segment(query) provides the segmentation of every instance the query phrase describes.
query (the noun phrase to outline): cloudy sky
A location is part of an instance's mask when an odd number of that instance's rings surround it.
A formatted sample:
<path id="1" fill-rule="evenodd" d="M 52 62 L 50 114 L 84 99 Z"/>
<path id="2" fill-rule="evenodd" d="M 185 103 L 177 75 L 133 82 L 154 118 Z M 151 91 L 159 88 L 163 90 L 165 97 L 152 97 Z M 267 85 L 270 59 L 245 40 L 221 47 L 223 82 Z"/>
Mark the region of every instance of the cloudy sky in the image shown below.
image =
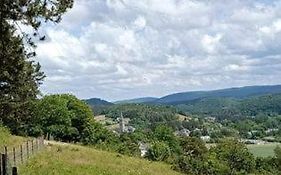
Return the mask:
<path id="1" fill-rule="evenodd" d="M 115 100 L 146 96 L 161 96 L 175 92 L 214 89 L 237 86 L 272 84 L 281 84 L 281 1 L 266 0 L 142 0 L 75 0 L 74 8 L 65 15 L 62 22 L 58 25 L 48 24 L 45 28 L 46 40 L 38 45 L 38 58 L 47 77 L 41 88 L 45 94 L 70 92 L 81 98 L 99 97 L 109 100 Z"/>

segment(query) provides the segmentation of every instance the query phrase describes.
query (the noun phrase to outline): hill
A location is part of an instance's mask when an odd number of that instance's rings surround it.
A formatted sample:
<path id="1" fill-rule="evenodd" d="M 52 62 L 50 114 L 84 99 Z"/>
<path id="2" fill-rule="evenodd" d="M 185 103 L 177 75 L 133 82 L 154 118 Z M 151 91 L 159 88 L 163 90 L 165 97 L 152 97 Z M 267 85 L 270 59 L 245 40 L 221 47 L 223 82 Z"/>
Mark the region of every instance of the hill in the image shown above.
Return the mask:
<path id="1" fill-rule="evenodd" d="M 256 96 L 243 99 L 216 97 L 218 98 L 204 98 L 186 102 L 184 104 L 174 105 L 177 109 L 188 114 L 193 114 L 203 116 L 212 116 L 220 119 L 231 118 L 236 119 L 243 118 L 249 116 L 256 116 L 260 114 L 269 115 L 281 115 L 281 93 L 275 94 Z"/>
<path id="2" fill-rule="evenodd" d="M 91 106 L 102 105 L 112 105 L 114 104 L 105 100 L 103 100 L 99 98 L 92 98 L 84 100 L 87 104 Z"/>
<path id="3" fill-rule="evenodd" d="M 56 175 L 122 175 L 180 175 L 180 173 L 173 171 L 170 166 L 164 163 L 158 162 L 152 162 L 144 159 L 132 157 L 125 156 L 120 154 L 97 150 L 93 148 L 87 147 L 68 144 L 58 145 L 50 144 L 45 151 L 41 153 L 30 159 L 28 165 L 23 165 L 19 168 L 20 170 L 19 174 L 24 175 L 38 175 L 36 174 L 45 175 L 53 174 Z"/>
<path id="4" fill-rule="evenodd" d="M 223 89 L 207 91 L 195 91 L 176 93 L 168 95 L 165 96 L 160 98 L 152 97 L 144 97 L 124 100 L 116 101 L 112 103 L 98 98 L 93 98 L 85 100 L 84 101 L 90 105 L 93 106 L 105 105 L 103 106 L 118 104 L 160 104 L 173 105 L 184 104 L 190 101 L 198 100 L 202 99 L 211 98 L 226 98 L 243 99 L 255 96 L 260 96 L 264 95 L 281 93 L 281 85 L 265 85 L 263 86 L 251 86 L 239 87 Z"/>
<path id="5" fill-rule="evenodd" d="M 168 124 L 172 122 L 177 120 L 176 111 L 175 107 L 160 105 L 138 104 L 118 104 L 111 106 L 104 110 L 102 114 L 109 118 L 116 119 L 121 116 L 120 115 L 121 111 L 124 117 L 125 118 L 129 118 L 130 120 L 129 124 L 138 129 L 141 128 L 148 128 L 152 127 L 157 124 L 162 123 Z"/>
<path id="6" fill-rule="evenodd" d="M 160 104 L 169 104 L 173 105 L 178 104 L 183 104 L 189 101 L 206 98 L 214 98 L 219 97 L 226 98 L 232 98 L 241 99 L 268 94 L 272 94 L 281 93 L 281 85 L 276 85 L 272 86 L 250 86 L 234 88 L 223 89 L 210 91 L 199 91 L 189 92 L 177 93 L 165 96 L 154 101 L 153 102 L 153 103 Z"/>
<path id="7" fill-rule="evenodd" d="M 124 100 L 113 102 L 116 104 L 123 104 L 138 103 L 149 103 L 157 100 L 159 98 L 153 97 L 142 97 L 144 98 L 139 98 Z"/>

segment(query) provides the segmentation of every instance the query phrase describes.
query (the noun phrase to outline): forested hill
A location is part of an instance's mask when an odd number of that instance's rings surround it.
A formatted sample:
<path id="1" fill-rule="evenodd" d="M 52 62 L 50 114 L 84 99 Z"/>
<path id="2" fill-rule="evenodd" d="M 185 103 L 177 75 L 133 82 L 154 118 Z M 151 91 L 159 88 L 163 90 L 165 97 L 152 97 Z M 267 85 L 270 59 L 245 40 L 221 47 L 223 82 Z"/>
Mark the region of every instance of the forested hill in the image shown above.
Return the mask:
<path id="1" fill-rule="evenodd" d="M 241 99 L 257 96 L 269 94 L 272 94 L 281 93 L 281 85 L 276 85 L 272 86 L 251 86 L 236 88 L 223 89 L 219 90 L 207 91 L 199 91 L 189 92 L 177 93 L 165 96 L 154 101 L 153 102 L 153 103 L 160 104 L 169 104 L 173 105 L 178 104 L 183 104 L 189 101 L 206 98 L 212 98 L 223 97 Z"/>
<path id="2" fill-rule="evenodd" d="M 139 98 L 124 100 L 113 102 L 116 104 L 123 104 L 138 103 L 149 103 L 157 100 L 159 98 L 151 97 L 141 97 L 143 98 Z"/>
<path id="3" fill-rule="evenodd" d="M 130 124 L 135 127 L 138 128 L 148 128 L 158 124 L 165 124 L 169 125 L 169 123 L 170 123 L 177 120 L 176 112 L 177 112 L 175 108 L 170 106 L 157 105 L 137 104 L 118 104 L 109 107 L 105 109 L 104 107 L 103 111 L 100 113 L 105 115 L 110 118 L 116 119 L 116 118 L 120 117 L 120 113 L 122 112 L 123 116 L 130 119 Z"/>
<path id="4" fill-rule="evenodd" d="M 142 103 L 147 104 L 157 104 L 174 105 L 183 104 L 187 103 L 191 101 L 210 98 L 226 98 L 243 99 L 258 96 L 273 94 L 281 93 L 281 85 L 266 85 L 264 86 L 251 86 L 239 87 L 223 89 L 207 91 L 194 91 L 178 93 L 170 94 L 166 96 L 158 98 L 152 97 L 145 97 L 133 99 L 127 99 L 114 102 L 114 104 L 129 104 L 133 103 L 142 104 Z"/>
<path id="5" fill-rule="evenodd" d="M 226 118 L 231 119 L 235 119 L 243 118 L 249 116 L 256 116 L 262 114 L 269 115 L 273 115 L 277 114 L 281 115 L 281 93 L 277 94 L 258 96 L 250 97 L 245 99 L 225 98 L 218 97 L 216 98 L 206 98 L 190 101 L 183 104 L 175 105 L 178 109 L 188 114 L 194 114 L 204 116 L 212 116 L 220 119 L 224 119 Z"/>
<path id="6" fill-rule="evenodd" d="M 107 101 L 97 98 L 92 98 L 84 100 L 85 102 L 91 106 L 102 105 L 113 105 L 113 103 Z"/>

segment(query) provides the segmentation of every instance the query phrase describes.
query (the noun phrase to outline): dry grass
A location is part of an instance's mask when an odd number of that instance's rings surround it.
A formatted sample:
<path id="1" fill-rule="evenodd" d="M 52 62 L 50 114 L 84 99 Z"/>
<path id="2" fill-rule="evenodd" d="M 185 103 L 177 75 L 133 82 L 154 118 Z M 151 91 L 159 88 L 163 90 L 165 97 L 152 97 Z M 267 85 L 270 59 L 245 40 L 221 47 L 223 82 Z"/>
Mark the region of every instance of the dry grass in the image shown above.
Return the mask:
<path id="1" fill-rule="evenodd" d="M 177 117 L 179 121 L 182 121 L 187 120 L 187 121 L 191 120 L 191 117 L 179 114 L 176 114 Z"/>
<path id="2" fill-rule="evenodd" d="M 105 121 L 106 119 L 105 115 L 97 115 L 99 116 L 95 116 L 94 119 L 98 122 Z"/>
<path id="3" fill-rule="evenodd" d="M 57 175 L 177 175 L 181 174 L 172 170 L 169 165 L 163 163 L 157 162 L 151 162 L 143 159 L 130 157 L 108 152 L 98 150 L 91 148 L 81 146 L 73 145 L 61 146 L 63 145 L 52 145 L 47 147 L 46 151 L 40 153 L 33 158 L 29 161 L 28 165 L 20 167 L 20 173 L 18 174 L 25 175 L 50 175 L 48 174 Z"/>

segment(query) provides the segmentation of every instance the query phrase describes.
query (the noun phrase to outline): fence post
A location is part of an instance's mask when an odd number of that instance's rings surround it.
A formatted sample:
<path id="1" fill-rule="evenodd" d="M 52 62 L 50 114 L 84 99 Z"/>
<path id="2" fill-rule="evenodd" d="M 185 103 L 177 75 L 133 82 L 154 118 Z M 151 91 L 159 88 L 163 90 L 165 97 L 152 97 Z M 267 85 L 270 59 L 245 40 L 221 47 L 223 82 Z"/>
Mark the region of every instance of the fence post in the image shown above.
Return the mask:
<path id="1" fill-rule="evenodd" d="M 16 151 L 14 146 L 13 148 L 13 158 L 14 166 L 16 166 Z"/>
<path id="2" fill-rule="evenodd" d="M 29 144 L 27 139 L 26 146 L 27 156 L 27 160 L 29 157 Z"/>
<path id="3" fill-rule="evenodd" d="M 36 138 L 35 141 L 36 141 L 35 143 L 36 147 L 35 145 L 36 148 L 37 153 L 39 151 L 38 144 L 38 138 Z"/>
<path id="4" fill-rule="evenodd" d="M 18 175 L 17 168 L 18 167 L 12 167 L 12 175 Z"/>
<path id="5" fill-rule="evenodd" d="M 0 156 L 0 175 L 4 175 L 2 173 L 2 158 Z"/>
<path id="6" fill-rule="evenodd" d="M 23 147 L 24 146 L 20 145 L 20 153 L 21 163 L 23 163 Z"/>
<path id="7" fill-rule="evenodd" d="M 41 147 L 44 147 L 44 137 L 41 137 L 40 142 Z"/>
<path id="8" fill-rule="evenodd" d="M 4 154 L 8 156 L 8 149 L 6 145 L 4 148 Z"/>
<path id="9" fill-rule="evenodd" d="M 2 164 L 2 175 L 7 175 L 7 154 L 1 154 Z"/>
<path id="10" fill-rule="evenodd" d="M 3 171 L 3 175 L 7 175 L 8 173 L 8 147 L 6 146 L 4 146 L 4 153 L 2 161 L 3 165 L 2 167 Z"/>
<path id="11" fill-rule="evenodd" d="M 33 138 L 31 141 L 31 154 L 34 154 L 34 149 Z"/>

